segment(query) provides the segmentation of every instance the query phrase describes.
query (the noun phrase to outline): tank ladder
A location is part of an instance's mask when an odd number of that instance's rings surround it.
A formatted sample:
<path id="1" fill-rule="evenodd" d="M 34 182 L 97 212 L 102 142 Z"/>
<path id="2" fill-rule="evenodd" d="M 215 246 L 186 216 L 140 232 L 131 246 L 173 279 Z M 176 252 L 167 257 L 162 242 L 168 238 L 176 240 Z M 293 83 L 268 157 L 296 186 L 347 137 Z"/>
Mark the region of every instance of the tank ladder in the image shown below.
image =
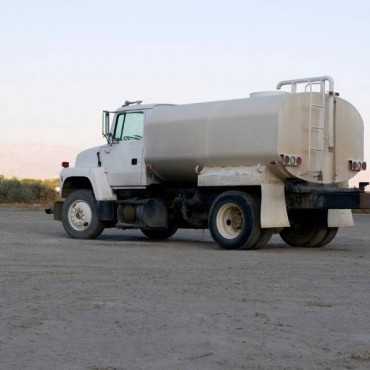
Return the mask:
<path id="1" fill-rule="evenodd" d="M 304 92 L 309 92 L 308 119 L 308 157 L 307 172 L 304 174 L 311 173 L 320 180 L 322 180 L 322 172 L 324 152 L 327 147 L 329 152 L 334 152 L 334 82 L 332 78 L 328 76 L 324 76 L 320 77 L 316 77 L 299 79 L 282 81 L 276 86 L 279 91 L 283 85 L 291 85 L 291 93 L 297 93 L 297 84 L 306 83 Z M 317 84 L 320 88 L 320 93 L 321 95 L 320 102 L 313 101 L 313 86 Z M 325 90 L 326 82 L 329 82 L 329 97 L 327 105 Z M 318 109 L 318 120 L 313 121 L 313 111 Z M 325 122 L 326 112 L 328 116 L 328 120 L 327 127 L 325 127 Z M 314 161 L 313 158 L 317 158 L 316 154 L 320 154 L 318 160 Z M 312 138 L 316 138 L 315 142 Z M 325 140 L 327 142 L 327 146 L 325 144 Z"/>
<path id="2" fill-rule="evenodd" d="M 308 172 L 314 173 L 318 180 L 322 180 L 322 155 L 324 151 L 325 143 L 325 81 L 320 81 L 318 82 L 310 82 L 306 84 L 305 88 L 305 92 L 309 92 L 309 106 L 308 129 Z M 313 103 L 313 96 L 312 94 L 314 85 L 320 85 L 321 104 Z M 319 115 L 318 120 L 313 121 L 313 110 L 316 109 L 319 111 Z M 313 163 L 312 157 L 317 157 L 316 153 L 320 153 L 319 160 L 319 164 L 317 160 Z M 314 136 L 317 139 L 313 145 L 313 140 Z"/>

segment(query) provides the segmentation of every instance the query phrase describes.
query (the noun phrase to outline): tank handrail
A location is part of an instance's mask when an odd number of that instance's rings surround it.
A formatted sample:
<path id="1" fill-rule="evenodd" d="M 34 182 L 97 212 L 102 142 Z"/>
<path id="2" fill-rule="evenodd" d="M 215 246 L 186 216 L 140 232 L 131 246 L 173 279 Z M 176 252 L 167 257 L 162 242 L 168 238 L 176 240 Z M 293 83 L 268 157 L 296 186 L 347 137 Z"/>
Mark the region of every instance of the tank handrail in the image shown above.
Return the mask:
<path id="1" fill-rule="evenodd" d="M 276 89 L 280 90 L 282 86 L 287 85 L 292 85 L 291 91 L 292 93 L 296 92 L 296 85 L 302 83 L 309 83 L 322 82 L 320 83 L 327 81 L 329 82 L 329 90 L 330 92 L 334 92 L 334 81 L 332 77 L 328 76 L 321 76 L 319 77 L 315 77 L 298 79 L 286 80 L 282 81 L 278 83 Z"/>

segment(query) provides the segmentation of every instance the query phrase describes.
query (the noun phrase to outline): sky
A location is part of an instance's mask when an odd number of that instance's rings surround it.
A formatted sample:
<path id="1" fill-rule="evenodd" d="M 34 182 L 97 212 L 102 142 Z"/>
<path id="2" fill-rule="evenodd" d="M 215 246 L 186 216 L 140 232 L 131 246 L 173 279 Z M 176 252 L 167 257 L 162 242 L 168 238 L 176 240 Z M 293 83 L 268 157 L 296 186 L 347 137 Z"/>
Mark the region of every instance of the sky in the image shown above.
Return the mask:
<path id="1" fill-rule="evenodd" d="M 248 97 L 250 92 L 261 90 L 274 90 L 279 80 L 326 75 L 332 76 L 335 81 L 335 89 L 358 109 L 365 123 L 365 157 L 370 163 L 370 47 L 370 2 L 363 0 L 344 1 L 250 0 L 124 1 L 105 0 L 101 1 L 0 0 L 0 142 L 13 143 L 36 142 L 49 145 L 66 145 L 82 149 L 104 143 L 101 133 L 101 113 L 103 109 L 113 110 L 122 105 L 125 100 L 143 100 L 148 103 L 187 103 Z"/>

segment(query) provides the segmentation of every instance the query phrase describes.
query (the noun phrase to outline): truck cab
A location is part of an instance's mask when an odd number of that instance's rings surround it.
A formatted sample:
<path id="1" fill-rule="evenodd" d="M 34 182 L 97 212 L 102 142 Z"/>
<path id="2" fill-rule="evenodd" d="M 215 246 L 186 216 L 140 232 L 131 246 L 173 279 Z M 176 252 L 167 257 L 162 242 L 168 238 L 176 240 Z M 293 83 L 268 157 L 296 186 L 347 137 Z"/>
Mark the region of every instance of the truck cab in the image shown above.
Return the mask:
<path id="1" fill-rule="evenodd" d="M 143 133 L 145 116 L 151 108 L 137 107 L 128 106 L 123 109 L 116 112 L 113 124 L 109 132 L 104 134 L 108 140 L 107 144 L 101 147 L 99 153 L 100 161 L 106 175 L 108 183 L 112 188 L 117 187 L 144 186 L 146 182 L 144 159 L 144 154 Z"/>

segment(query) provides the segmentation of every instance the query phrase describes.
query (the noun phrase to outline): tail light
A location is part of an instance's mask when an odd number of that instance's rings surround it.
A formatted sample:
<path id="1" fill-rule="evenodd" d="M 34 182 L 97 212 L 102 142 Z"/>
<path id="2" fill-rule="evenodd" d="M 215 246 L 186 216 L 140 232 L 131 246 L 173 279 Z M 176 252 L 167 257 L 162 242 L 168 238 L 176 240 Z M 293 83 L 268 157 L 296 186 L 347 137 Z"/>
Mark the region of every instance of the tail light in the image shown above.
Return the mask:
<path id="1" fill-rule="evenodd" d="M 284 164 L 284 165 L 289 166 L 300 166 L 302 163 L 302 159 L 300 156 L 296 155 L 285 155 L 283 154 L 280 156 Z"/>
<path id="2" fill-rule="evenodd" d="M 367 164 L 366 162 L 351 160 L 349 160 L 349 169 L 353 171 L 357 171 L 366 170 L 367 168 Z"/>

